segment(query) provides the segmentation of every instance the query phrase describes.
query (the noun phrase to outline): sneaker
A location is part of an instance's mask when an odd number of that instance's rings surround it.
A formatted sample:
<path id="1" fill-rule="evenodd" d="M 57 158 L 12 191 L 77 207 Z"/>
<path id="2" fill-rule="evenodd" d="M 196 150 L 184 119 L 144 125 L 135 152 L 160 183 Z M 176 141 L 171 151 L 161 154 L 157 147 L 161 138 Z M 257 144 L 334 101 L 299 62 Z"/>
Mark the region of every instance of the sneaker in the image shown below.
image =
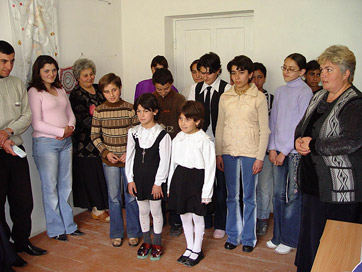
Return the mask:
<path id="1" fill-rule="evenodd" d="M 149 254 L 151 251 L 151 245 L 146 243 L 142 243 L 142 244 L 138 250 L 137 253 L 137 258 L 142 259 L 143 259 L 147 258 Z"/>
<path id="2" fill-rule="evenodd" d="M 279 254 L 288 254 L 292 251 L 292 247 L 287 246 L 282 244 L 280 244 L 275 248 L 275 252 Z"/>
<path id="3" fill-rule="evenodd" d="M 266 246 L 269 248 L 273 249 L 277 248 L 277 244 L 276 246 L 270 239 L 267 243 L 266 241 Z"/>
<path id="4" fill-rule="evenodd" d="M 175 236 L 173 237 L 181 235 L 182 231 L 182 225 L 172 225 L 170 229 L 170 236 Z"/>
<path id="5" fill-rule="evenodd" d="M 265 235 L 267 231 L 268 225 L 267 220 L 257 220 L 256 230 L 256 234 L 262 236 L 260 235 Z"/>
<path id="6" fill-rule="evenodd" d="M 162 254 L 163 254 L 163 247 L 158 245 L 153 245 L 152 248 L 151 255 L 150 259 L 153 261 L 159 260 L 160 259 Z"/>
<path id="7" fill-rule="evenodd" d="M 213 238 L 218 239 L 222 239 L 225 235 L 225 231 L 220 229 L 215 229 L 214 233 L 213 234 Z"/>

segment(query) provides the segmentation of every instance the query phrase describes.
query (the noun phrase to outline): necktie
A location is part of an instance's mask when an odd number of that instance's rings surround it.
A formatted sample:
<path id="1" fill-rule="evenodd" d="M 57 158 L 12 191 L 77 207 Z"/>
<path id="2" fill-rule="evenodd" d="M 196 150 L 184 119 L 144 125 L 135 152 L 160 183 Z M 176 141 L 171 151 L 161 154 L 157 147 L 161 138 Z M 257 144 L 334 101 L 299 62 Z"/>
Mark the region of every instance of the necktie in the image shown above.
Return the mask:
<path id="1" fill-rule="evenodd" d="M 207 88 L 207 92 L 204 104 L 204 110 L 205 114 L 204 115 L 205 117 L 203 129 L 205 132 L 210 124 L 210 102 L 211 90 L 211 86 L 210 86 L 208 87 Z"/>

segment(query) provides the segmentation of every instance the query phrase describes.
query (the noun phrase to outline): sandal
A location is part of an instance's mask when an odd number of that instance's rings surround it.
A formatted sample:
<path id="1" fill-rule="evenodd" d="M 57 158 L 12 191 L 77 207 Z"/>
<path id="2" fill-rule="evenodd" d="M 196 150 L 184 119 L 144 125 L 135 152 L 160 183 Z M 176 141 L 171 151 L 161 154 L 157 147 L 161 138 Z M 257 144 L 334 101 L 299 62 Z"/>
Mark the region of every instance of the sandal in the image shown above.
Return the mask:
<path id="1" fill-rule="evenodd" d="M 129 246 L 134 247 L 136 247 L 139 243 L 139 238 L 135 237 L 136 238 L 129 238 L 129 244 L 128 242 Z"/>
<path id="2" fill-rule="evenodd" d="M 115 247 L 120 247 L 122 244 L 122 239 L 120 238 L 114 238 L 116 239 L 111 239 L 112 243 L 112 246 Z"/>
<path id="3" fill-rule="evenodd" d="M 110 217 L 108 212 L 106 211 L 102 212 L 101 214 L 97 215 L 95 215 L 92 211 L 92 218 L 96 220 L 98 220 L 102 222 L 107 223 L 110 221 Z"/>

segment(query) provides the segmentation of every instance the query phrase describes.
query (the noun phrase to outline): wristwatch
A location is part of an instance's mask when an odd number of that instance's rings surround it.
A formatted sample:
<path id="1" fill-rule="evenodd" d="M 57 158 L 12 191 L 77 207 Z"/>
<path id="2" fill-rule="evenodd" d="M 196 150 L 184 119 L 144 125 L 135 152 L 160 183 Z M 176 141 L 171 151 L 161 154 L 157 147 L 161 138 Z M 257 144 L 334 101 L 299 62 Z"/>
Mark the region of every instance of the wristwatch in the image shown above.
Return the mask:
<path id="1" fill-rule="evenodd" d="M 5 130 L 9 136 L 9 137 L 15 134 L 14 133 L 14 132 L 9 130 L 8 128 L 5 128 Z"/>

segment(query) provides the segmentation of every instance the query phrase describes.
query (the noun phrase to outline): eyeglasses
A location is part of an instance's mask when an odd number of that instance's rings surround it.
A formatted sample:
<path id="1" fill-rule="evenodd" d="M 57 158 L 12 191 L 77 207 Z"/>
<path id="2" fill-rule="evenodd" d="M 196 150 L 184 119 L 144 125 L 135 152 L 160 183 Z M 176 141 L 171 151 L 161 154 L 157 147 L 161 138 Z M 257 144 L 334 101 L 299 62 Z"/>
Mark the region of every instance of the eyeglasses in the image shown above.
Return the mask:
<path id="1" fill-rule="evenodd" d="M 285 66 L 281 66 L 281 69 L 282 71 L 293 72 L 291 73 L 296 72 L 301 70 L 295 70 L 295 68 L 291 67 L 293 68 L 288 68 Z"/>

